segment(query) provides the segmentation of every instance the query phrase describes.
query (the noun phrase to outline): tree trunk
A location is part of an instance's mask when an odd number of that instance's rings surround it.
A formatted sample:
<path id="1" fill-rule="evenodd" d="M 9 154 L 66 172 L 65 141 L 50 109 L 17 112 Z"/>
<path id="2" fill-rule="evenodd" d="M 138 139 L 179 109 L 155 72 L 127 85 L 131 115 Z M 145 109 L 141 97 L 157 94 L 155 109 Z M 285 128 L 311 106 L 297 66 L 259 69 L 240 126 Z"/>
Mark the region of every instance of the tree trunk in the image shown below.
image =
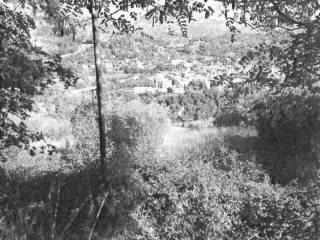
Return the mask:
<path id="1" fill-rule="evenodd" d="M 94 48 L 95 72 L 96 70 L 96 91 L 98 106 L 98 119 L 99 129 L 100 151 L 100 157 L 101 165 L 102 169 L 104 169 L 106 158 L 106 147 L 105 124 L 105 118 L 103 113 L 102 90 L 101 82 L 102 72 L 101 65 L 100 46 L 99 33 L 97 27 L 98 13 L 97 13 L 95 4 L 94 0 L 90 0 L 90 8 L 92 23 L 93 40 Z"/>
<path id="2" fill-rule="evenodd" d="M 72 27 L 72 37 L 74 43 L 76 39 L 76 28 L 74 27 Z"/>
<path id="3" fill-rule="evenodd" d="M 63 37 L 64 35 L 64 20 L 62 20 L 64 19 L 60 20 L 59 25 L 58 23 L 60 30 L 60 37 Z"/>

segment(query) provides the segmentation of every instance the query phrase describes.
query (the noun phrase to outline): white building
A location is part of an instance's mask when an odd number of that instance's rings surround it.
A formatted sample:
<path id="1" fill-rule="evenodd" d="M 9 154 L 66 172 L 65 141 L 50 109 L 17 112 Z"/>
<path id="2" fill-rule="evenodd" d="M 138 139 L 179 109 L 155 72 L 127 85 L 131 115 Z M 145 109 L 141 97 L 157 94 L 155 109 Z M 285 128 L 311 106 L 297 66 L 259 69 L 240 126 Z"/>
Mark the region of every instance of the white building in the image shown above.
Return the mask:
<path id="1" fill-rule="evenodd" d="M 169 87 L 172 87 L 172 80 L 168 79 L 167 77 L 166 79 L 166 73 L 159 73 L 155 75 L 154 78 L 155 83 L 158 88 L 165 88 L 165 89 Z"/>
<path id="2" fill-rule="evenodd" d="M 133 90 L 134 93 L 137 94 L 151 93 L 154 94 L 156 93 L 157 89 L 152 87 L 134 87 Z"/>
<path id="3" fill-rule="evenodd" d="M 184 94 L 185 91 L 184 88 L 173 88 L 172 87 L 173 93 L 180 94 Z"/>
<path id="4" fill-rule="evenodd" d="M 104 63 L 103 68 L 108 72 L 110 72 L 114 71 L 114 66 L 112 62 L 108 60 L 107 59 Z"/>

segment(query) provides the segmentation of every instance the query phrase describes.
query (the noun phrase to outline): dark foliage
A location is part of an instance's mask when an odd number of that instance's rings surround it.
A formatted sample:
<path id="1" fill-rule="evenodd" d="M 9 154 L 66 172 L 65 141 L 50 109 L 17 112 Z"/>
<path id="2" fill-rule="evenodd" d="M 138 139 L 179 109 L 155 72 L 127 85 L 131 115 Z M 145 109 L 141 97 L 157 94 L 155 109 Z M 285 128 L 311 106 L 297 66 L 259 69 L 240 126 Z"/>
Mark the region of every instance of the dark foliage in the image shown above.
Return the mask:
<path id="1" fill-rule="evenodd" d="M 54 79 L 63 79 L 67 85 L 72 84 L 76 79 L 72 72 L 62 67 L 58 56 L 50 56 L 38 48 L 33 46 L 30 41 L 30 28 L 35 28 L 34 22 L 30 17 L 19 12 L 13 11 L 4 4 L 0 4 L 0 76 L 0 101 L 1 105 L 0 118 L 0 151 L 5 148 L 11 145 L 24 146 L 26 147 L 30 141 L 41 139 L 41 134 L 29 134 L 23 121 L 27 118 L 28 114 L 32 107 L 32 96 L 39 94 L 46 86 L 55 82 Z"/>
<path id="2" fill-rule="evenodd" d="M 320 125 L 319 118 L 319 105 L 320 101 L 318 95 L 303 96 L 298 93 L 289 93 L 279 96 L 269 97 L 266 102 L 256 105 L 256 110 L 257 116 L 256 127 L 261 140 L 261 154 L 260 159 L 269 171 L 269 173 L 275 182 L 286 183 L 294 179 L 306 181 L 314 175 L 319 167 L 318 159 L 319 157 L 319 129 Z"/>
<path id="3" fill-rule="evenodd" d="M 171 118 L 175 120 L 180 120 L 184 121 L 193 120 L 207 119 L 214 116 L 217 112 L 218 104 L 216 101 L 218 100 L 218 94 L 214 91 L 209 91 L 189 92 L 189 91 L 185 93 L 177 95 L 177 94 L 160 95 L 157 100 L 159 104 L 169 107 L 169 113 Z"/>

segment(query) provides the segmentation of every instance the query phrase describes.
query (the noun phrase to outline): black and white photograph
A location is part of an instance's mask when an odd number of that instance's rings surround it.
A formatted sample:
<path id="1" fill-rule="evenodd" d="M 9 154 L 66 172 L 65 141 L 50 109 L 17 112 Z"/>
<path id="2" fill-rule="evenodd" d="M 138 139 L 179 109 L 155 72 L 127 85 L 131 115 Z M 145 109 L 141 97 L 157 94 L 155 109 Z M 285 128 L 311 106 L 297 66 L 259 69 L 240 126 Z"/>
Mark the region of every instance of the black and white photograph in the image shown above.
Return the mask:
<path id="1" fill-rule="evenodd" d="M 320 0 L 0 0 L 0 240 L 320 240 Z"/>

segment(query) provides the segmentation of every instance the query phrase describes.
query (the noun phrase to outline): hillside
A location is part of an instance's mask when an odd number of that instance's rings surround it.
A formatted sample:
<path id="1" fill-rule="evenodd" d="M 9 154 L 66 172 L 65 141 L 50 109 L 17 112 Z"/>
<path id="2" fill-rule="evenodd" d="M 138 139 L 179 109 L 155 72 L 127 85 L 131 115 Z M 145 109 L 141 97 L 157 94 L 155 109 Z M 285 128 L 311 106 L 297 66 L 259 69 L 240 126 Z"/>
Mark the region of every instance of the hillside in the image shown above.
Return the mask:
<path id="1" fill-rule="evenodd" d="M 178 94 L 183 94 L 190 81 L 202 81 L 209 88 L 212 81 L 219 76 L 225 74 L 235 73 L 234 78 L 238 78 L 238 62 L 243 55 L 261 41 L 265 39 L 265 34 L 244 29 L 242 33 L 237 34 L 236 42 L 232 43 L 230 34 L 220 16 L 216 16 L 211 19 L 192 23 L 189 27 L 190 33 L 190 39 L 183 39 L 176 25 L 174 35 L 167 34 L 168 26 L 157 25 L 153 28 L 150 23 L 146 24 L 145 20 L 139 20 L 145 26 L 143 30 L 132 35 L 114 35 L 102 32 L 102 47 L 103 82 L 105 90 L 113 90 L 116 94 L 119 90 L 130 91 L 134 94 L 154 93 L 158 91 L 165 95 L 170 87 Z M 51 54 L 60 54 L 65 67 L 70 68 L 79 78 L 75 88 L 63 90 L 59 85 L 50 87 L 48 94 L 58 93 L 58 95 L 70 95 L 69 102 L 73 98 L 80 99 L 84 96 L 91 98 L 94 94 L 95 78 L 93 52 L 93 47 L 90 41 L 90 26 L 78 31 L 75 43 L 69 35 L 63 37 L 55 36 L 52 31 L 48 33 L 47 29 L 53 28 L 39 19 L 36 30 L 32 32 L 32 41 Z M 54 125 L 64 128 L 68 121 L 63 115 L 55 116 L 40 108 L 37 114 L 32 114 L 32 118 L 29 120 L 31 129 L 50 133 L 46 121 L 67 121 L 63 124 Z M 54 133 L 56 137 L 48 135 L 47 142 L 60 146 L 74 141 L 72 135 L 67 131 L 61 137 Z M 54 108 L 58 111 L 59 106 L 50 100 L 44 100 L 40 97 L 37 104 L 49 109 Z M 44 116 L 47 120 L 35 128 L 33 126 Z M 51 106 L 46 104 L 54 104 L 57 106 Z M 205 24 L 206 28 L 199 27 Z M 252 44 L 248 44 L 249 39 Z M 196 32 L 200 30 L 202 33 Z"/>
<path id="2" fill-rule="evenodd" d="M 319 240 L 320 232 L 320 89 L 319 85 L 320 73 L 320 4 L 316 1 L 184 1 L 91 1 L 91 6 L 82 1 L 43 0 L 39 1 L 5 0 L 0 5 L 0 239 L 51 240 L 258 240 Z M 98 48 L 93 45 L 91 16 L 96 17 L 99 35 Z M 142 15 L 146 13 L 153 14 L 148 22 Z M 188 32 L 185 25 L 191 17 L 197 19 L 188 23 Z M 134 28 L 129 22 L 136 18 Z M 98 74 L 101 61 L 101 80 Z"/>

